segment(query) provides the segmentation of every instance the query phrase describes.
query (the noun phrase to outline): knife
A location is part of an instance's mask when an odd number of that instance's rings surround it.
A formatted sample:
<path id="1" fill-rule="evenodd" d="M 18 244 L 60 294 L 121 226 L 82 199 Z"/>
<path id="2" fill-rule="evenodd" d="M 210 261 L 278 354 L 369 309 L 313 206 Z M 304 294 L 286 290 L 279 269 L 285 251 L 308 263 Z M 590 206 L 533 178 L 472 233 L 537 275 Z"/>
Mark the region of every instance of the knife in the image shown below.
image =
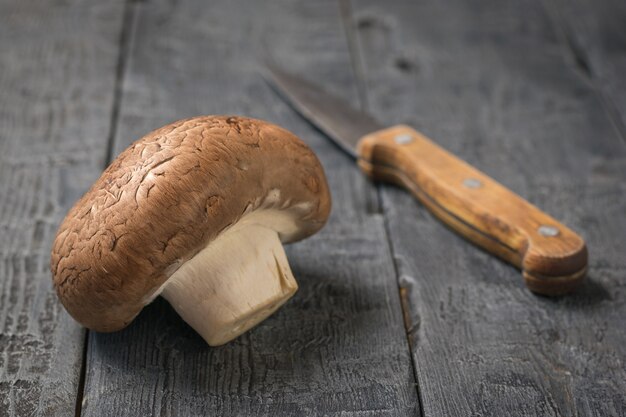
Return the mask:
<path id="1" fill-rule="evenodd" d="M 322 131 L 342 149 L 355 158 L 360 168 L 373 180 L 388 182 L 398 185 L 409 191 L 438 218 L 465 238 L 521 269 L 523 278 L 528 288 L 533 292 L 546 295 L 560 295 L 574 290 L 584 278 L 587 268 L 587 250 L 584 240 L 573 231 L 488 176 L 445 150 L 417 131 L 406 125 L 387 127 L 378 123 L 371 115 L 353 108 L 349 104 L 309 81 L 268 64 L 265 77 L 298 113 Z"/>

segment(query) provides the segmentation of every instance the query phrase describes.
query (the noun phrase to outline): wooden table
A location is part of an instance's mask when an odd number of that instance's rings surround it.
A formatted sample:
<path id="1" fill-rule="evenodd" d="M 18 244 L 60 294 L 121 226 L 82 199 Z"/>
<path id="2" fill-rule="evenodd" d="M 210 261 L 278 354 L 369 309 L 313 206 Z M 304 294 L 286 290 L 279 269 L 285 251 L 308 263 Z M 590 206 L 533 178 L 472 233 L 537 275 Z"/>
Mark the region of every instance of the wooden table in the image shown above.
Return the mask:
<path id="1" fill-rule="evenodd" d="M 82 416 L 301 415 L 353 416 L 406 415 L 441 416 L 622 416 L 626 414 L 626 3 L 622 0 L 351 1 L 155 0 L 136 1 L 0 0 L 0 416 Z M 48 266 L 51 241 L 63 215 L 117 153 L 145 133 L 168 122 L 195 114 L 245 114 L 281 124 L 303 138 L 318 154 L 328 174 L 334 200 L 332 218 L 321 234 L 287 248 L 301 290 L 287 305 L 264 323 L 225 347 L 210 348 L 160 299 L 145 309 L 127 329 L 110 335 L 84 331 L 61 307 L 53 291 Z M 352 162 L 280 100 L 260 76 L 261 62 L 269 54 L 283 67 L 302 74 L 375 113 L 386 123 L 409 123 L 584 235 L 590 250 L 589 280 L 575 295 L 552 299 L 527 292 L 518 271 L 458 238 L 401 189 L 369 183 Z"/>

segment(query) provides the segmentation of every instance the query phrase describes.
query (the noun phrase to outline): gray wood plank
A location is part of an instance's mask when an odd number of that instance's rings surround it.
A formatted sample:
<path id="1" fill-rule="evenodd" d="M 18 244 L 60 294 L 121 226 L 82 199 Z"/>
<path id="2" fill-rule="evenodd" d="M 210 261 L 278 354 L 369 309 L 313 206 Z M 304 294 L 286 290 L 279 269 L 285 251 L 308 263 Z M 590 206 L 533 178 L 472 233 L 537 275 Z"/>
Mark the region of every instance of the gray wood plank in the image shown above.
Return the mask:
<path id="1" fill-rule="evenodd" d="M 87 3 L 78 1 L 3 1 L 0 7 L 0 416 L 70 416 L 75 412 L 83 350 L 84 332 L 62 308 L 52 288 L 49 267 L 50 246 L 59 222 L 69 207 L 97 176 L 103 165 L 107 147 L 118 47 L 118 39 L 122 18 L 122 2 Z"/>
<path id="2" fill-rule="evenodd" d="M 407 194 L 392 187 L 382 186 L 382 199 L 407 312 L 424 416 L 530 416 L 622 416 L 626 413 L 625 328 L 626 307 L 624 239 L 626 235 L 626 151 L 593 87 L 583 79 L 540 1 L 495 0 L 477 3 L 454 0 L 432 2 L 356 0 L 354 4 L 354 26 L 363 59 L 370 108 L 391 123 L 401 122 L 411 124 L 581 233 L 587 239 L 590 252 L 589 282 L 574 295 L 554 299 L 534 296 L 525 289 L 519 271 L 473 247 L 440 224 Z"/>
<path id="3" fill-rule="evenodd" d="M 126 330 L 111 334 L 90 333 L 83 410 L 84 416 L 191 415 L 360 415 L 415 415 L 418 407 L 411 360 L 403 324 L 396 278 L 374 187 L 366 181 L 353 164 L 285 105 L 260 78 L 258 61 L 269 50 L 280 60 L 298 65 L 352 97 L 357 97 L 350 69 L 350 59 L 337 3 L 333 1 L 306 2 L 280 1 L 269 3 L 224 0 L 209 2 L 192 0 L 183 2 L 152 1 L 138 4 L 123 94 L 115 152 L 119 152 L 133 140 L 152 129 L 179 118 L 202 114 L 242 114 L 272 121 L 294 131 L 315 149 L 327 171 L 334 200 L 334 211 L 327 227 L 311 239 L 286 247 L 300 289 L 293 299 L 273 316 L 242 337 L 222 347 L 210 348 L 161 298 L 146 308 Z"/>
<path id="4" fill-rule="evenodd" d="M 619 0 L 545 0 L 547 9 L 551 12 L 554 21 L 572 52 L 572 57 L 583 73 L 598 90 L 604 102 L 605 107 L 612 118 L 623 140 L 626 140 L 626 2 Z"/>

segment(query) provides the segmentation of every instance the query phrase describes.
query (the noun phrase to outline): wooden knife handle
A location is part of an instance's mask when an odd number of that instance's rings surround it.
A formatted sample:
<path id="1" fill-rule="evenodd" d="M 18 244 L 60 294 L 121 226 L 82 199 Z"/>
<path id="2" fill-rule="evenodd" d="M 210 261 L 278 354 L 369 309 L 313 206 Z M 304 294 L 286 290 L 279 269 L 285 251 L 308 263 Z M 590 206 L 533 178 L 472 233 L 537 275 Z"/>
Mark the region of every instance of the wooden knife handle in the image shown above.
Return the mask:
<path id="1" fill-rule="evenodd" d="M 587 251 L 584 240 L 574 232 L 483 173 L 438 146 L 421 134 L 408 126 L 399 125 L 364 136 L 358 145 L 359 165 L 371 178 L 397 184 L 411 191 L 428 209 L 449 226 L 468 239 L 521 269 L 527 287 L 534 292 L 547 295 L 557 295 L 570 292 L 583 280 L 587 267 Z"/>

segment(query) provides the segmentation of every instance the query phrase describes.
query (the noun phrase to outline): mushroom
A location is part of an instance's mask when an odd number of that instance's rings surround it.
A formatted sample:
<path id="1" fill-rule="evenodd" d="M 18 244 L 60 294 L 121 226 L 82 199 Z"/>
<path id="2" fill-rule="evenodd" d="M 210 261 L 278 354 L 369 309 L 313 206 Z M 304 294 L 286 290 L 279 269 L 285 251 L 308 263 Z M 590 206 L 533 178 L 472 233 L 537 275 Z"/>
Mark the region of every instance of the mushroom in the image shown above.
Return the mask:
<path id="1" fill-rule="evenodd" d="M 79 322 L 91 329 L 105 333 L 126 327 L 144 307 L 159 295 L 167 299 L 180 316 L 213 347 L 232 340 L 269 316 L 295 293 L 297 285 L 289 266 L 282 244 L 296 241 L 314 234 L 325 224 L 330 210 L 330 197 L 323 169 L 315 155 L 300 139 L 280 127 L 263 121 L 233 116 L 205 116 L 178 121 L 150 133 L 122 152 L 88 191 L 71 209 L 58 230 L 51 254 L 51 267 L 55 289 L 66 310 Z"/>

